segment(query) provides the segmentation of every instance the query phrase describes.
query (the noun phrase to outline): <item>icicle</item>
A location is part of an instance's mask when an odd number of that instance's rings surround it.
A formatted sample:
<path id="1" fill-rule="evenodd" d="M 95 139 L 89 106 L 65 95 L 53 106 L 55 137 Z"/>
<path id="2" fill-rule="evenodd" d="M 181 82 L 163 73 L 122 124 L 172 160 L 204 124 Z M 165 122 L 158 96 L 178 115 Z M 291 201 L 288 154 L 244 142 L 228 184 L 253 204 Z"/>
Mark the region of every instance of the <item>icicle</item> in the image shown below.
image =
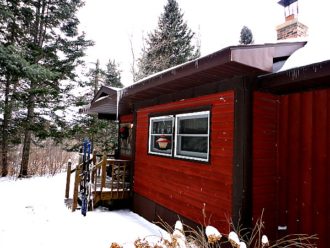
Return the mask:
<path id="1" fill-rule="evenodd" d="M 196 60 L 195 63 L 195 68 L 198 68 L 199 66 L 198 60 Z"/>
<path id="2" fill-rule="evenodd" d="M 300 73 L 300 69 L 299 68 L 295 68 L 288 72 L 288 76 L 292 79 L 290 80 L 295 80 L 299 78 Z"/>

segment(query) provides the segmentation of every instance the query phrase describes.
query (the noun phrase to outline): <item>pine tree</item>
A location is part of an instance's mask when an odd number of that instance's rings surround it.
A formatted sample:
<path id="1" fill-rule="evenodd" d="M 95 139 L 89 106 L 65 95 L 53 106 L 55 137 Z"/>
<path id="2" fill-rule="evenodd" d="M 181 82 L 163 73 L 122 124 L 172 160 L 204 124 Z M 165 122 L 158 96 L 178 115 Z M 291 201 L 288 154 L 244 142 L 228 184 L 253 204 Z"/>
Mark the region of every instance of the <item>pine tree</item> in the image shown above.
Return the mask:
<path id="1" fill-rule="evenodd" d="M 1 32 L 0 41 L 7 46 L 16 47 L 20 52 L 18 61 L 22 62 L 17 68 L 18 72 L 13 73 L 7 70 L 7 75 L 0 75 L 9 80 L 11 85 L 18 84 L 16 88 L 15 97 L 23 108 L 21 112 L 22 115 L 21 122 L 24 129 L 23 137 L 23 152 L 21 165 L 20 176 L 27 176 L 31 142 L 34 137 L 42 139 L 51 136 L 56 138 L 60 138 L 61 134 L 60 130 L 64 128 L 65 124 L 62 119 L 58 116 L 57 111 L 64 108 L 63 99 L 67 90 L 67 84 L 61 83 L 65 80 L 69 81 L 74 80 L 76 76 L 74 71 L 75 67 L 83 62 L 79 59 L 84 55 L 84 49 L 93 44 L 86 40 L 83 34 L 79 36 L 78 29 L 79 21 L 76 16 L 77 11 L 84 3 L 80 0 L 46 1 L 48 0 L 16 0 L 14 1 L 1 1 L 0 19 L 3 21 L 0 27 L 1 31 L 6 30 L 15 30 L 15 32 Z M 14 62 L 9 60 L 7 64 L 10 65 Z"/>
<path id="2" fill-rule="evenodd" d="M 106 66 L 106 70 L 104 72 L 104 85 L 112 87 L 121 88 L 123 88 L 123 84 L 121 82 L 121 71 L 118 69 L 119 67 L 115 60 L 109 60 Z"/>
<path id="3" fill-rule="evenodd" d="M 99 58 L 95 63 L 95 67 L 89 69 L 87 75 L 85 75 L 89 78 L 79 86 L 81 86 L 85 88 L 87 87 L 85 94 L 79 97 L 77 97 L 81 100 L 78 102 L 82 103 L 78 105 L 84 105 L 89 104 L 97 93 L 103 80 L 104 72 L 100 65 Z"/>
<path id="4" fill-rule="evenodd" d="M 26 21 L 24 17 L 24 10 L 21 6 L 21 1 L 0 1 L 0 83 L 0 90 L 4 97 L 5 98 L 0 98 L 0 114 L 3 114 L 3 120 L 1 124 L 1 165 L 1 176 L 6 176 L 8 172 L 8 154 L 10 146 L 15 143 L 20 139 L 19 132 L 19 123 L 17 120 L 13 121 L 13 114 L 19 104 L 17 100 L 17 94 L 20 89 L 21 91 L 21 79 L 28 77 L 34 73 L 40 67 L 30 64 L 26 59 L 26 52 L 24 46 L 19 46 L 22 41 L 18 44 L 22 32 L 22 28 L 26 25 Z M 16 114 L 17 117 L 20 114 Z"/>
<path id="5" fill-rule="evenodd" d="M 8 154 L 10 145 L 16 129 L 12 123 L 12 114 L 14 102 L 15 101 L 13 96 L 16 92 L 18 81 L 18 76 L 10 76 L 16 73 L 18 74 L 17 67 L 20 63 L 19 56 L 16 56 L 16 49 L 13 49 L 13 47 L 7 47 L 0 43 L 0 86 L 1 84 L 0 93 L 5 97 L 2 99 L 0 99 L 0 112 L 3 116 L 3 119 L 1 123 L 1 134 L 0 138 L 1 146 L 1 176 L 7 176 L 8 172 Z"/>
<path id="6" fill-rule="evenodd" d="M 149 75 L 163 70 L 199 57 L 200 55 L 199 49 L 197 49 L 191 44 L 195 34 L 189 29 L 186 23 L 183 19 L 183 16 L 176 0 L 168 0 L 168 1 L 164 8 L 164 11 L 161 15 L 158 22 L 158 28 L 148 35 L 147 39 L 145 40 L 146 46 L 142 51 L 142 56 L 138 61 L 138 77 L 142 78 Z"/>
<path id="7" fill-rule="evenodd" d="M 109 120 L 103 120 L 98 118 L 94 113 L 90 115 L 80 115 L 78 120 L 75 120 L 70 131 L 72 138 L 79 142 L 78 144 L 74 144 L 73 148 L 69 149 L 75 149 L 75 147 L 79 146 L 82 139 L 88 136 L 92 143 L 93 149 L 99 153 L 113 153 L 118 144 L 117 130 L 117 126 L 116 122 Z M 120 80 L 121 76 L 116 63 L 113 61 L 109 60 L 106 70 L 102 69 L 98 59 L 95 64 L 95 68 L 91 68 L 87 74 L 88 78 L 84 85 L 85 89 L 85 94 L 77 99 L 77 105 L 80 106 L 90 103 L 97 93 L 101 84 L 113 87 L 123 87 Z"/>
<path id="8" fill-rule="evenodd" d="M 113 60 L 109 60 L 106 65 L 106 69 L 102 68 L 98 59 L 95 63 L 95 68 L 90 68 L 86 76 L 88 77 L 87 81 L 81 83 L 80 86 L 86 88 L 86 93 L 82 96 L 80 96 L 76 102 L 80 106 L 88 104 L 92 101 L 94 97 L 97 93 L 101 85 L 120 88 L 124 87 L 121 81 L 121 72 L 118 67 L 118 64 Z"/>
<path id="9" fill-rule="evenodd" d="M 246 26 L 243 26 L 240 33 L 240 39 L 239 43 L 242 44 L 246 45 L 251 44 L 253 44 L 254 43 L 252 31 Z"/>

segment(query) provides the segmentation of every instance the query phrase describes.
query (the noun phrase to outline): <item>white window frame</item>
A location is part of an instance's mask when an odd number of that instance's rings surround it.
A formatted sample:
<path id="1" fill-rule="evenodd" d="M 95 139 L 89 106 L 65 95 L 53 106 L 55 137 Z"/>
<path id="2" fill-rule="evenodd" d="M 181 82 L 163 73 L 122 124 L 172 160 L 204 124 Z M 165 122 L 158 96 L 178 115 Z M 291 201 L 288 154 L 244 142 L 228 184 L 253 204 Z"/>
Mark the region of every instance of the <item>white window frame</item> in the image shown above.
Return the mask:
<path id="1" fill-rule="evenodd" d="M 160 152 L 162 151 L 157 152 L 152 150 L 153 140 L 153 136 L 158 136 L 162 135 L 171 137 L 172 143 L 173 141 L 173 134 L 174 120 L 174 116 L 172 115 L 165 115 L 167 116 L 151 117 L 149 120 L 149 136 L 148 153 L 153 154 L 170 157 L 172 157 L 173 151 L 173 144 L 171 144 L 171 149 L 170 153 L 166 152 Z M 153 126 L 153 122 L 158 121 L 168 121 L 171 120 L 172 122 L 172 132 L 171 134 L 153 133 L 153 129 L 152 131 Z"/>
<path id="2" fill-rule="evenodd" d="M 202 111 L 200 112 L 195 112 L 189 113 L 179 114 L 175 116 L 175 131 L 174 152 L 174 157 L 187 159 L 200 161 L 207 162 L 209 161 L 209 156 L 210 148 L 209 150 L 210 142 L 210 111 Z M 205 116 L 206 114 L 208 121 L 208 127 L 207 134 L 180 134 L 178 133 L 179 127 L 179 120 L 182 119 L 192 119 L 195 115 L 195 117 L 200 116 Z M 205 153 L 191 152 L 187 151 L 183 152 L 184 154 L 178 149 L 180 149 L 179 145 L 180 141 L 179 142 L 180 137 L 207 137 L 207 151 L 205 155 Z M 207 156 L 204 158 L 200 157 L 202 156 Z M 177 153 L 182 153 L 180 154 Z"/>

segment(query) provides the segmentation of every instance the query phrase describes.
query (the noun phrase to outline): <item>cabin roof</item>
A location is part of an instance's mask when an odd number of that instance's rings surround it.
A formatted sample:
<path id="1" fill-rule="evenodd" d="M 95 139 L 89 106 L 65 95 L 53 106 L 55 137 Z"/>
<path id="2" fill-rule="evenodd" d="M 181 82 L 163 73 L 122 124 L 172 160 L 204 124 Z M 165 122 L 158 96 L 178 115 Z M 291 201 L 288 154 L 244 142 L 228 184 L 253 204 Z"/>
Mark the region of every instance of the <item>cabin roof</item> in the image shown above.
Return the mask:
<path id="1" fill-rule="evenodd" d="M 86 114 L 94 114 L 92 113 L 116 115 L 117 113 L 117 95 L 120 90 L 119 88 L 110 87 L 106 86 L 101 86 L 100 90 L 97 93 L 91 102 L 91 104 L 87 107 L 80 111 Z"/>
<path id="2" fill-rule="evenodd" d="M 131 113 L 134 105 L 137 102 L 157 97 L 204 84 L 223 80 L 241 76 L 257 76 L 272 73 L 274 69 L 274 62 L 284 60 L 297 50 L 305 46 L 306 42 L 283 42 L 281 43 L 272 43 L 260 45 L 236 46 L 230 46 L 216 52 L 168 69 L 154 74 L 140 80 L 134 84 L 119 90 L 115 90 L 104 86 L 103 85 L 91 103 L 90 108 L 84 113 L 95 113 L 116 115 L 118 111 L 120 115 Z M 120 102 L 119 107 L 116 102 Z"/>
<path id="3" fill-rule="evenodd" d="M 291 92 L 304 91 L 311 89 L 330 87 L 330 59 L 325 61 L 319 62 L 297 67 L 283 71 L 262 75 L 259 76 L 257 82 L 257 88 L 262 91 L 266 91 L 275 94 L 286 94 Z"/>

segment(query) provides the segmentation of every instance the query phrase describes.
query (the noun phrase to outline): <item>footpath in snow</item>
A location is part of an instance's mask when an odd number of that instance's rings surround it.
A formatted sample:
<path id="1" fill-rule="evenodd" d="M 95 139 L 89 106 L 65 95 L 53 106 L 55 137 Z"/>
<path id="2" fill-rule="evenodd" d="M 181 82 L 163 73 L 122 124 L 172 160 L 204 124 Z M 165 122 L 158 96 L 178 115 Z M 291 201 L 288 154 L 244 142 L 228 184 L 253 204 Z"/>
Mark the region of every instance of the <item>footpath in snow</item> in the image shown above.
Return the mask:
<path id="1" fill-rule="evenodd" d="M 88 248 L 92 247 L 97 248 L 109 248 L 112 242 L 116 242 L 125 247 L 134 247 L 134 242 L 137 238 L 154 237 L 161 237 L 164 233 L 162 229 L 144 219 L 138 215 L 128 210 L 111 211 L 99 209 L 87 213 L 86 217 L 82 216 L 80 211 L 71 212 L 64 203 L 65 179 L 66 174 L 62 173 L 52 177 L 36 177 L 28 179 L 18 180 L 12 180 L 4 178 L 0 178 L 0 194 L 1 198 L 0 211 L 0 248 L 16 248 L 20 247 L 29 248 L 48 248 L 71 247 Z"/>

